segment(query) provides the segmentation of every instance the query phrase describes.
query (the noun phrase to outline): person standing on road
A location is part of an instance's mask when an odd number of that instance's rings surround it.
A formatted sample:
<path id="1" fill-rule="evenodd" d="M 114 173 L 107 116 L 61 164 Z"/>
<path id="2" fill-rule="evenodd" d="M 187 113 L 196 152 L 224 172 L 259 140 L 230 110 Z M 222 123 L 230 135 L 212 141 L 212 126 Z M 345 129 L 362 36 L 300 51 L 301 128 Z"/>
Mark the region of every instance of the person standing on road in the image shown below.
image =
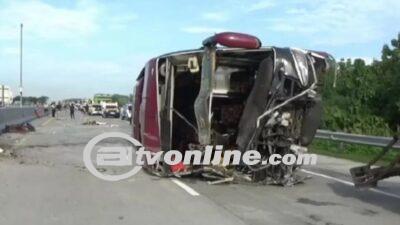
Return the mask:
<path id="1" fill-rule="evenodd" d="M 56 112 L 56 108 L 55 103 L 52 103 L 51 105 L 52 117 L 55 117 Z"/>
<path id="2" fill-rule="evenodd" d="M 57 106 L 57 111 L 61 111 L 62 107 L 61 102 L 58 102 L 56 108 Z"/>
<path id="3" fill-rule="evenodd" d="M 58 116 L 61 112 L 62 107 L 60 101 L 55 105 L 56 109 L 56 116 L 58 120 Z"/>
<path id="4" fill-rule="evenodd" d="M 70 115 L 71 119 L 75 119 L 75 114 L 74 116 L 75 108 L 75 107 L 73 103 L 71 103 L 70 106 Z"/>
<path id="5" fill-rule="evenodd" d="M 89 106 L 86 102 L 85 107 L 85 114 L 88 114 L 89 112 Z"/>

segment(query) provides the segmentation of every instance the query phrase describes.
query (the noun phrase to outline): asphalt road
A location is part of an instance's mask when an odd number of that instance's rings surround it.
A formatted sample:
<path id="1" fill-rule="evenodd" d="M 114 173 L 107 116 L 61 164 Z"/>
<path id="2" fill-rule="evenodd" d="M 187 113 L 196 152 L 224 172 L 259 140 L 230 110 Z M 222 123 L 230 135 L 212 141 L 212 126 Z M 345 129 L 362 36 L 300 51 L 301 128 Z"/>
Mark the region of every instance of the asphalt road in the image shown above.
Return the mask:
<path id="1" fill-rule="evenodd" d="M 103 181 L 91 175 L 84 166 L 82 158 L 83 148 L 91 138 L 103 132 L 118 131 L 130 134 L 129 122 L 116 119 L 103 119 L 99 117 L 86 117 L 79 114 L 75 120 L 70 120 L 65 113 L 61 113 L 57 119 L 43 118 L 33 122 L 37 130 L 27 134 L 4 134 L 0 136 L 0 147 L 7 151 L 0 156 L 0 224 L 32 224 L 36 225 L 57 224 L 85 225 L 92 224 L 163 224 L 167 225 L 224 224 L 321 224 L 326 225 L 349 224 L 400 224 L 400 182 L 397 178 L 381 182 L 378 189 L 368 190 L 356 190 L 351 184 L 347 169 L 358 164 L 349 161 L 319 156 L 318 165 L 305 168 L 301 174 L 312 177 L 301 184 L 291 187 L 237 184 L 211 185 L 202 180 L 190 178 L 180 179 L 161 178 L 150 175 L 142 171 L 127 180 L 112 182 Z M 88 118 L 106 122 L 104 125 L 86 126 L 81 124 Z"/>

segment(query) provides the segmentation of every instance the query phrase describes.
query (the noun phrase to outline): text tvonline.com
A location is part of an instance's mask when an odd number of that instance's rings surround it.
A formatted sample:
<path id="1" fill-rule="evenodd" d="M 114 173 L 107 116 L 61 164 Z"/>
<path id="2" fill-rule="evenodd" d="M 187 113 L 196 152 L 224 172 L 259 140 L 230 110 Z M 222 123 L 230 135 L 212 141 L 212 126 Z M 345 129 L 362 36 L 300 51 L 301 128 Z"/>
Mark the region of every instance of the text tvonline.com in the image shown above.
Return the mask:
<path id="1" fill-rule="evenodd" d="M 261 163 L 263 165 L 277 165 L 282 163 L 286 165 L 315 165 L 317 162 L 317 154 L 299 153 L 289 153 L 284 155 L 276 154 L 272 154 L 266 158 L 263 158 L 260 153 L 256 150 L 241 151 L 237 150 L 223 150 L 223 145 L 218 145 L 214 147 L 209 145 L 205 147 L 205 151 L 197 150 L 188 150 L 183 153 L 177 150 L 161 151 L 154 153 L 146 150 L 142 147 L 135 151 L 136 157 L 136 165 L 144 165 L 145 163 L 149 165 L 154 165 L 160 160 L 169 165 L 175 165 L 181 163 L 181 162 L 186 165 L 221 165 L 225 166 L 232 165 L 239 165 L 243 164 L 248 165 L 256 165 Z"/>

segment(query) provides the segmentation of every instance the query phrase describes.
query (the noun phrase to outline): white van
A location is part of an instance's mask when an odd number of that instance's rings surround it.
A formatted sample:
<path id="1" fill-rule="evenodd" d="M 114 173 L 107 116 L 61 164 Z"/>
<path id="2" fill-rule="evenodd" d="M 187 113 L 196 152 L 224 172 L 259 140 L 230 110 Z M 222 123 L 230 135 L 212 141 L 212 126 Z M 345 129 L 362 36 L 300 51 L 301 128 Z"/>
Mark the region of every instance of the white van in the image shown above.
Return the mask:
<path id="1" fill-rule="evenodd" d="M 118 107 L 118 103 L 116 102 L 103 102 L 101 103 L 102 109 L 102 116 L 103 118 L 110 117 L 119 118 L 120 116 L 120 112 Z"/>

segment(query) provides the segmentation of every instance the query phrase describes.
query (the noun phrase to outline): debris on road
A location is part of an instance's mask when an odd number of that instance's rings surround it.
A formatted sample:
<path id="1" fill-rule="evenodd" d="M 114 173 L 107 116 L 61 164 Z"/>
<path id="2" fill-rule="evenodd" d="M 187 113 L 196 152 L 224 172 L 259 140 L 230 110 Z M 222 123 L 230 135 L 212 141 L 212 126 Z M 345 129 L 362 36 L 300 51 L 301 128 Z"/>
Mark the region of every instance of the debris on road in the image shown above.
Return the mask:
<path id="1" fill-rule="evenodd" d="M 0 145 L 0 157 L 16 157 L 16 155 L 14 151 L 11 146 L 6 145 L 2 145 L 1 147 Z"/>
<path id="2" fill-rule="evenodd" d="M 24 124 L 12 125 L 6 126 L 4 130 L 5 133 L 21 133 L 34 132 L 36 128 L 29 123 L 22 123 Z"/>
<path id="3" fill-rule="evenodd" d="M 88 120 L 83 123 L 81 124 L 84 125 L 105 125 L 108 123 L 104 122 L 99 122 L 95 120 Z"/>
<path id="4" fill-rule="evenodd" d="M 228 177 L 230 178 L 225 178 L 220 180 L 212 181 L 208 181 L 207 183 L 211 185 L 226 183 L 233 182 L 234 180 L 234 178 L 232 177 Z"/>
<path id="5" fill-rule="evenodd" d="M 400 176 L 400 153 L 388 166 L 384 166 L 376 167 L 372 168 L 375 163 L 376 163 L 389 152 L 390 149 L 396 144 L 399 139 L 399 135 L 395 135 L 390 143 L 382 149 L 381 153 L 371 160 L 367 165 L 356 167 L 350 169 L 350 173 L 354 181 L 355 187 L 359 188 L 363 188 L 376 187 L 379 181 L 391 177 L 396 176 Z"/>

